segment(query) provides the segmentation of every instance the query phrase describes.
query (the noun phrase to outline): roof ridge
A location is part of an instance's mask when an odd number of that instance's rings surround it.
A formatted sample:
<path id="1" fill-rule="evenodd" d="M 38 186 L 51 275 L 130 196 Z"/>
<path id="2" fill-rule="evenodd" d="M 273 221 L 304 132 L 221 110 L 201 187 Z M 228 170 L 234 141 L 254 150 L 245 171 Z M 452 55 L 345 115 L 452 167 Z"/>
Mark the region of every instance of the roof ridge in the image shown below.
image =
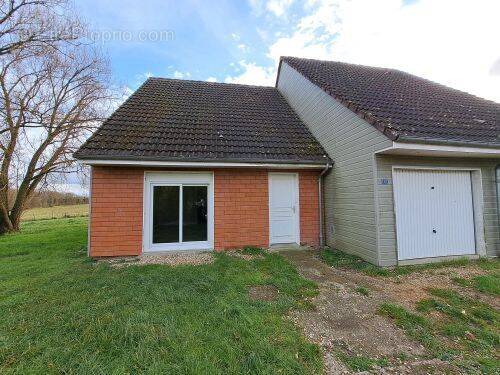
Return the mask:
<path id="1" fill-rule="evenodd" d="M 480 100 L 489 102 L 500 106 L 500 103 L 493 100 L 484 98 L 466 91 L 455 88 L 432 80 L 400 69 L 395 68 L 383 67 L 361 64 L 345 62 L 336 60 L 329 60 L 306 58 L 291 56 L 281 56 L 279 61 L 283 60 L 292 59 L 303 60 L 322 63 L 339 64 L 347 66 L 363 68 L 374 69 L 384 71 L 394 72 L 409 76 L 417 79 L 425 81 L 430 84 L 434 85 L 465 94 Z"/>
<path id="2" fill-rule="evenodd" d="M 163 77 L 149 77 L 145 82 L 150 80 L 167 81 L 176 81 L 184 83 L 200 83 L 210 85 L 236 86 L 246 87 L 250 87 L 268 89 L 277 89 L 273 86 L 255 85 L 237 83 L 229 82 L 218 82 L 199 80 L 187 79 L 183 79 Z"/>

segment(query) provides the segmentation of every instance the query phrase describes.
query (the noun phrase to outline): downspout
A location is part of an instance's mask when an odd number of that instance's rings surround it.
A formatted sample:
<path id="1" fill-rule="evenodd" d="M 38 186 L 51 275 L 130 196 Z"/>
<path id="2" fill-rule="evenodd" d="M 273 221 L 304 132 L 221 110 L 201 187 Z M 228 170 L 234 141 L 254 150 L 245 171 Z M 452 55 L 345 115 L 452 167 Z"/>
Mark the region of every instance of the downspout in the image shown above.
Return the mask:
<path id="1" fill-rule="evenodd" d="M 91 165 L 90 168 L 89 189 L 89 207 L 88 218 L 87 239 L 87 256 L 90 256 L 91 240 L 91 229 L 92 209 L 92 186 L 93 168 Z"/>
<path id="2" fill-rule="evenodd" d="M 323 186 L 323 176 L 329 171 L 332 166 L 330 163 L 327 163 L 325 167 L 321 172 L 318 178 L 318 182 L 319 210 L 319 244 L 321 249 L 324 245 L 325 241 L 324 236 L 325 231 L 324 230 L 324 217 Z"/>
<path id="3" fill-rule="evenodd" d="M 498 224 L 499 230 L 500 228 L 500 165 L 497 165 L 495 171 L 496 192 L 497 206 L 497 212 Z M 497 248 L 497 255 L 500 251 L 500 248 Z M 500 232 L 499 235 L 500 237 Z"/>

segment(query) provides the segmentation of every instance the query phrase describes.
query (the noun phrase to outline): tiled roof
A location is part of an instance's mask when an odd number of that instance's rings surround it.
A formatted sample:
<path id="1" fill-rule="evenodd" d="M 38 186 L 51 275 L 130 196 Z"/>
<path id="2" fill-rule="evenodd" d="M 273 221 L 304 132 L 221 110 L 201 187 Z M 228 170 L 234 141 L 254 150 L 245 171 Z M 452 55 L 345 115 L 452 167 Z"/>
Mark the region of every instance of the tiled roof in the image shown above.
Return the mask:
<path id="1" fill-rule="evenodd" d="M 276 88 L 242 85 L 156 78 L 150 78 L 97 130 L 75 154 L 77 159 L 120 159 L 174 161 L 270 162 L 277 163 L 325 163 L 329 160 L 325 151 L 310 133 Z"/>
<path id="2" fill-rule="evenodd" d="M 285 57 L 281 59 L 327 93 L 366 120 L 393 140 L 427 142 L 457 143 L 500 146 L 500 104 L 471 95 L 398 70 L 379 68 L 328 61 L 323 61 L 290 57 Z"/>

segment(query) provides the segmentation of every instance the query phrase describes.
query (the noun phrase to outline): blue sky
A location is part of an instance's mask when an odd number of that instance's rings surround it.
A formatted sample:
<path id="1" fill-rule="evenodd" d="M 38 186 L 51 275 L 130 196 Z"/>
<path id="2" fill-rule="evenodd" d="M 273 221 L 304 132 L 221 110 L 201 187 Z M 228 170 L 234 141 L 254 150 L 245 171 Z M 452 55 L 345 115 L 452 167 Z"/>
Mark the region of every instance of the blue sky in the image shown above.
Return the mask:
<path id="1" fill-rule="evenodd" d="M 114 82 L 129 93 L 136 89 L 149 75 L 165 77 L 263 85 L 274 85 L 279 56 L 286 55 L 339 61 L 400 69 L 473 94 L 500 102 L 500 21 L 500 1 L 488 0 L 288 0 L 212 0 L 208 1 L 111 0 L 74 0 L 76 10 L 96 35 L 107 36 L 114 32 L 115 37 L 99 44 L 110 61 Z M 154 32 L 173 31 L 172 41 L 136 41 L 140 31 Z M 78 192 L 82 187 L 69 180 Z M 124 36 L 131 37 L 136 40 L 125 40 Z"/>
<path id="2" fill-rule="evenodd" d="M 496 18 L 500 11 L 500 1 L 426 0 L 265 0 L 221 1 L 97 0 L 75 0 L 76 9 L 94 32 L 124 32 L 136 39 L 140 31 L 171 31 L 172 41 L 131 41 L 118 37 L 100 44 L 110 61 L 115 82 L 131 91 L 144 81 L 148 75 L 179 78 L 265 85 L 273 85 L 279 55 L 291 55 L 397 68 L 500 102 L 500 48 L 494 48 L 500 38 L 500 24 Z"/>
<path id="3" fill-rule="evenodd" d="M 117 39 L 102 44 L 105 52 L 109 55 L 116 80 L 133 88 L 149 74 L 165 77 L 179 77 L 203 80 L 213 77 L 222 82 L 227 76 L 237 75 L 240 69 L 238 62 L 250 58 L 254 62 L 260 64 L 268 64 L 272 62 L 259 52 L 266 47 L 264 41 L 255 30 L 266 27 L 266 18 L 257 16 L 248 2 L 222 1 L 213 2 L 203 1 L 85 1 L 76 1 L 77 8 L 92 30 L 99 31 L 117 30 L 122 31 L 129 31 L 136 37 L 141 30 L 156 31 L 168 30 L 173 32 L 173 41 L 130 42 Z"/>

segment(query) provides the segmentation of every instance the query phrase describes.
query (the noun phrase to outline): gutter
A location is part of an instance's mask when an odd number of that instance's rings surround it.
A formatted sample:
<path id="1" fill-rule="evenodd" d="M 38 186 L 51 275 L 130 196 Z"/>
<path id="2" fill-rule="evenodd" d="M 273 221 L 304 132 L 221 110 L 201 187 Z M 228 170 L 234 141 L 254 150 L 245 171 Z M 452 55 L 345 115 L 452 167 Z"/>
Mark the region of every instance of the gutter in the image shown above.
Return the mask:
<path id="1" fill-rule="evenodd" d="M 411 143 L 427 145 L 457 146 L 467 147 L 488 148 L 500 148 L 500 144 L 497 142 L 469 142 L 457 140 L 444 140 L 429 138 L 420 138 L 408 136 L 401 136 L 397 138 L 397 142 L 404 143 Z"/>
<path id="2" fill-rule="evenodd" d="M 315 162 L 285 161 L 237 162 L 229 162 L 197 161 L 162 161 L 154 160 L 104 159 L 90 159 L 80 158 L 79 161 L 84 164 L 90 165 L 125 166 L 150 167 L 175 167 L 198 168 L 264 168 L 287 169 L 320 169 L 324 168 L 324 162 Z"/>
<path id="3" fill-rule="evenodd" d="M 318 198 L 319 204 L 319 243 L 321 249 L 325 243 L 324 217 L 323 186 L 323 177 L 329 172 L 333 164 L 327 163 L 324 169 L 323 169 L 318 177 L 318 192 L 319 200 Z"/>

